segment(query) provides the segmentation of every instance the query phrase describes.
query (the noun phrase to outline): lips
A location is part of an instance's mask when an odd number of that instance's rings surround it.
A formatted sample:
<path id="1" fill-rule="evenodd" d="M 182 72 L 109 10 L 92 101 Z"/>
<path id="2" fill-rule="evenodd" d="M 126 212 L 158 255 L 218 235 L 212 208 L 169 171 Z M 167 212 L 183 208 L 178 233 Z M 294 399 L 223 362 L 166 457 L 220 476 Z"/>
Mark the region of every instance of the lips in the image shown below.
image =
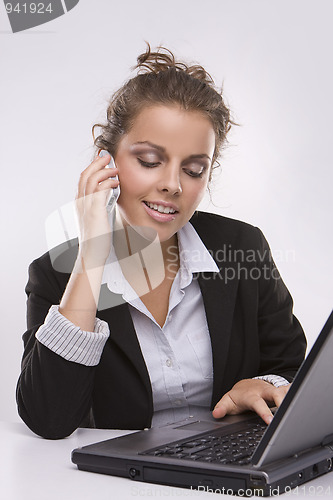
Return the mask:
<path id="1" fill-rule="evenodd" d="M 174 207 L 170 205 L 166 205 L 162 204 L 159 202 L 149 202 L 145 201 L 144 203 L 150 208 L 159 212 L 159 213 L 163 213 L 167 214 L 170 213 L 174 213 L 177 211 Z"/>
<path id="2" fill-rule="evenodd" d="M 167 222 L 171 221 L 175 219 L 178 213 L 177 208 L 173 205 L 168 203 L 157 201 L 159 202 L 153 202 L 143 201 L 143 205 L 147 213 L 155 220 L 161 222 Z"/>

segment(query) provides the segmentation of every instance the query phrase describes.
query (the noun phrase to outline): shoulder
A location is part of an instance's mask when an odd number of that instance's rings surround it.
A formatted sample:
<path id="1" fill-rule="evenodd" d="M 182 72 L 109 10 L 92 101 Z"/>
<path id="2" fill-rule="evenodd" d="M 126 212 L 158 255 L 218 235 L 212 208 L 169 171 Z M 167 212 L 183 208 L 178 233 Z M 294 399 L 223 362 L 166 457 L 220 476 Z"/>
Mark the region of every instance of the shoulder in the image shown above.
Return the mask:
<path id="1" fill-rule="evenodd" d="M 222 245 L 231 245 L 232 247 L 245 248 L 255 248 L 262 245 L 264 238 L 260 229 L 248 223 L 238 220 L 211 213 L 201 212 L 196 212 L 190 220 L 190 222 L 193 226 L 205 244 L 211 247 L 219 247 Z"/>

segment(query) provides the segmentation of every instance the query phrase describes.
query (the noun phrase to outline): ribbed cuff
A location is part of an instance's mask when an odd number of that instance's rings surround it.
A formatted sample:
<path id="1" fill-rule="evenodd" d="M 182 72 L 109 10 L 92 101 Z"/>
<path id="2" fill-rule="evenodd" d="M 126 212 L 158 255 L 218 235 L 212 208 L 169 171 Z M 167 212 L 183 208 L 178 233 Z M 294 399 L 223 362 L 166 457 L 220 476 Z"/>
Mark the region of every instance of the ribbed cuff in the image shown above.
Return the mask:
<path id="1" fill-rule="evenodd" d="M 261 376 L 253 377 L 253 379 L 258 379 L 263 380 L 271 384 L 276 387 L 284 386 L 289 384 L 290 382 L 287 381 L 284 377 L 276 375 L 263 375 L 265 376 Z"/>
<path id="2" fill-rule="evenodd" d="M 43 325 L 41 325 L 35 335 L 39 342 L 55 353 L 67 360 L 88 366 L 96 366 L 99 362 L 106 342 L 110 334 L 108 325 L 105 321 L 95 318 L 94 332 L 84 331 L 64 317 L 59 311 L 59 305 L 53 305 L 50 308 Z"/>

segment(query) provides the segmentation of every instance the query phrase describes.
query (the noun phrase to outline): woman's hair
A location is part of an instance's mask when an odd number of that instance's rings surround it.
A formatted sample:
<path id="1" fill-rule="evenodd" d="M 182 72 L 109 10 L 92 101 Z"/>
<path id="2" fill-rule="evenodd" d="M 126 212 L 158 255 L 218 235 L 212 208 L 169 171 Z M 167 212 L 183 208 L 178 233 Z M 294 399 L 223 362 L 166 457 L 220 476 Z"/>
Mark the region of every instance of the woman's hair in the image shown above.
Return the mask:
<path id="1" fill-rule="evenodd" d="M 211 120 L 215 133 L 216 140 L 212 164 L 216 161 L 226 140 L 226 136 L 233 122 L 230 117 L 230 111 L 223 101 L 222 93 L 217 90 L 211 77 L 201 65 L 188 65 L 183 62 L 176 61 L 172 52 L 163 47 L 158 47 L 156 51 L 152 51 L 148 43 L 146 51 L 137 57 L 137 65 L 133 68 L 138 70 L 137 75 L 127 81 L 112 97 L 107 110 L 107 124 L 97 124 L 93 126 L 93 136 L 95 127 L 101 127 L 101 133 L 93 142 L 98 149 L 104 149 L 115 156 L 119 143 L 124 134 L 128 133 L 136 117 L 144 107 L 158 104 L 165 105 L 178 105 L 185 110 L 201 112 Z"/>

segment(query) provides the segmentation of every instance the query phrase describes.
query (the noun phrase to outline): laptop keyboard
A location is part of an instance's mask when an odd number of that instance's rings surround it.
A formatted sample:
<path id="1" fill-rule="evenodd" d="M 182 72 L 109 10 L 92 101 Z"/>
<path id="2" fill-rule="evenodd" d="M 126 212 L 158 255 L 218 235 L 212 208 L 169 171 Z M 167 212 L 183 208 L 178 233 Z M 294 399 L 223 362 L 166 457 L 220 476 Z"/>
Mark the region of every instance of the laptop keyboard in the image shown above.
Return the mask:
<path id="1" fill-rule="evenodd" d="M 190 460 L 194 461 L 224 464 L 234 464 L 243 465 L 251 462 L 251 458 L 263 434 L 267 427 L 266 423 L 261 423 L 249 424 L 245 429 L 228 434 L 221 434 L 221 429 L 200 435 L 195 439 L 187 440 L 183 440 L 146 451 L 141 454 L 156 456 Z"/>

